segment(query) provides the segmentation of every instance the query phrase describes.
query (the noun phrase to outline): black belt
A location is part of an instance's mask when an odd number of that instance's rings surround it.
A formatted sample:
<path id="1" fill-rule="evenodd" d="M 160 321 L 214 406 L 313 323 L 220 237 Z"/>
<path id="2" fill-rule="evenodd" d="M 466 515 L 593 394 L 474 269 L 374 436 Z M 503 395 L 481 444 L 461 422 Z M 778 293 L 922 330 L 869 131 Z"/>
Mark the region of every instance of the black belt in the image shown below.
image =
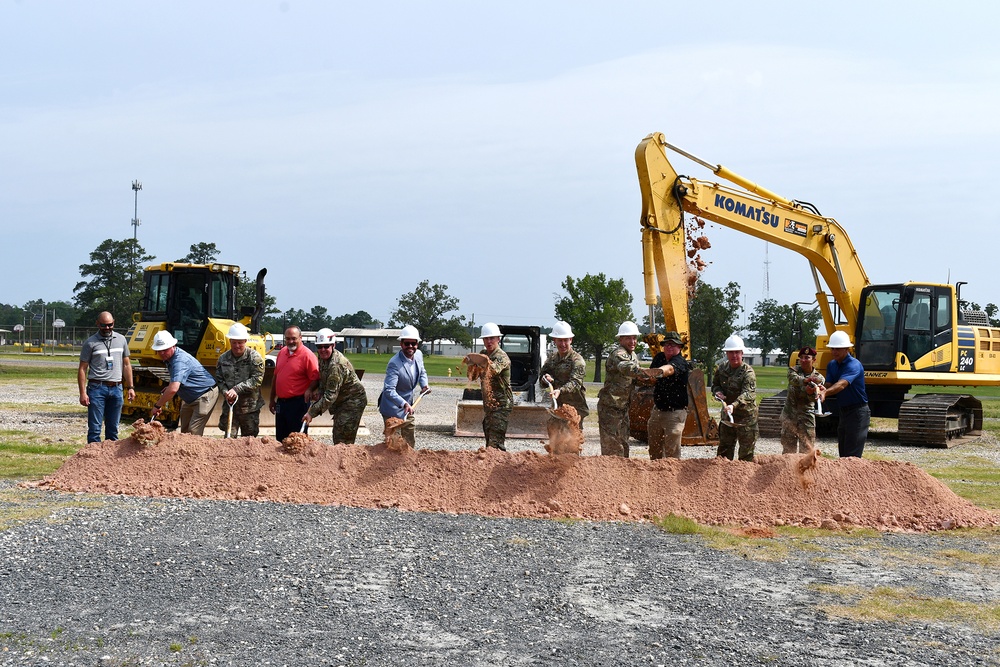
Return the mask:
<path id="1" fill-rule="evenodd" d="M 119 382 L 94 380 L 88 380 L 88 384 L 108 386 L 109 387 L 113 387 L 118 386 L 123 383 Z"/>

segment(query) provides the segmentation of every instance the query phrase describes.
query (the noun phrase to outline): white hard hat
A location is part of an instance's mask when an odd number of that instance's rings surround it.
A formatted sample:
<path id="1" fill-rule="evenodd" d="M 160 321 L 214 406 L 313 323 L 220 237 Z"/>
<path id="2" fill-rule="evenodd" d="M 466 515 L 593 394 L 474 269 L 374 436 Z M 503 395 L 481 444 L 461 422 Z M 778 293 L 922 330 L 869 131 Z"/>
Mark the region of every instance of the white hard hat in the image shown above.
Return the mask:
<path id="1" fill-rule="evenodd" d="M 573 338 L 574 335 L 570 326 L 567 322 L 561 321 L 557 321 L 549 335 L 550 338 L 557 339 L 566 339 Z"/>
<path id="2" fill-rule="evenodd" d="M 411 325 L 407 325 L 402 328 L 400 335 L 399 334 L 398 340 L 412 340 L 421 341 L 420 336 L 418 331 L 416 327 Z"/>
<path id="3" fill-rule="evenodd" d="M 177 345 L 177 341 L 168 331 L 162 330 L 155 334 L 151 348 L 154 351 L 159 351 L 168 349 Z"/>
<path id="4" fill-rule="evenodd" d="M 640 333 L 635 323 L 631 321 L 626 321 L 621 324 L 617 333 L 616 337 L 629 336 L 638 336 Z"/>
<path id="5" fill-rule="evenodd" d="M 241 323 L 237 322 L 230 327 L 227 334 L 227 338 L 231 340 L 243 340 L 245 341 L 249 339 L 249 335 L 245 326 Z"/>
<path id="6" fill-rule="evenodd" d="M 723 351 L 736 351 L 745 352 L 745 348 L 744 343 L 741 337 L 735 334 L 729 336 L 726 340 L 723 347 Z"/>
<path id="7" fill-rule="evenodd" d="M 481 338 L 493 337 L 497 337 L 501 336 L 500 330 L 497 324 L 490 322 L 486 322 L 483 326 L 480 333 Z"/>
<path id="8" fill-rule="evenodd" d="M 848 348 L 853 347 L 849 336 L 846 332 L 838 330 L 832 333 L 828 342 L 827 347 L 832 349 L 839 348 Z"/>
<path id="9" fill-rule="evenodd" d="M 316 332 L 315 345 L 336 345 L 336 337 L 333 331 L 328 328 L 322 328 Z"/>

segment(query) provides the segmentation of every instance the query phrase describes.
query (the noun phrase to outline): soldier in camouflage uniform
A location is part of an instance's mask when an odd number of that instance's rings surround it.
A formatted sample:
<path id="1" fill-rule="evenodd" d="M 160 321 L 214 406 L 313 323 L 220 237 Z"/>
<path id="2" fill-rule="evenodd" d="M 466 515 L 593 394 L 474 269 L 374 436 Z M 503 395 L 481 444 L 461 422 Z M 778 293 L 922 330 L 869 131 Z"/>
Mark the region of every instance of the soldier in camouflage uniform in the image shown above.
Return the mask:
<path id="1" fill-rule="evenodd" d="M 480 377 L 483 394 L 484 413 L 483 426 L 486 446 L 506 451 L 505 438 L 510 416 L 513 409 L 513 394 L 510 383 L 511 363 L 508 356 L 500 347 L 500 331 L 498 325 L 490 322 L 483 325 L 481 332 L 484 348 L 481 353 L 474 353 L 466 356 L 464 363 L 490 369 Z"/>
<path id="2" fill-rule="evenodd" d="M 720 418 L 718 456 L 733 460 L 737 441 L 739 445 L 739 461 L 753 461 L 756 440 L 759 434 L 755 374 L 751 366 L 743 362 L 744 345 L 742 339 L 734 334 L 727 339 L 723 348 L 728 359 L 715 369 L 711 390 L 716 399 L 724 403 L 724 411 L 732 415 L 732 423 L 724 413 Z"/>
<path id="3" fill-rule="evenodd" d="M 245 327 L 239 323 L 235 323 L 230 329 L 227 336 L 230 341 L 230 349 L 221 355 L 216 365 L 215 378 L 224 399 L 219 427 L 222 431 L 226 432 L 230 409 L 233 413 L 233 418 L 230 436 L 234 438 L 238 435 L 256 437 L 259 433 L 259 413 L 264 404 L 260 389 L 265 371 L 265 361 L 256 350 L 246 347 L 249 335 Z"/>
<path id="4" fill-rule="evenodd" d="M 602 455 L 629 456 L 629 407 L 632 387 L 635 379 L 644 375 L 650 377 L 658 377 L 662 371 L 641 368 L 634 352 L 639 332 L 634 322 L 626 321 L 620 327 L 617 335 L 619 346 L 609 354 L 605 366 L 606 374 L 605 383 L 598 395 L 598 417 Z"/>
<path id="5" fill-rule="evenodd" d="M 540 377 L 553 386 L 552 396 L 559 406 L 570 405 L 575 408 L 579 416 L 579 425 L 582 430 L 584 418 L 589 414 L 586 397 L 585 377 L 586 363 L 582 356 L 572 348 L 573 333 L 569 324 L 565 322 L 557 322 L 549 336 L 555 341 L 557 353 L 548 357 L 540 370 Z"/>
<path id="6" fill-rule="evenodd" d="M 817 387 L 822 387 L 826 378 L 813 367 L 817 353 L 815 349 L 807 346 L 800 349 L 798 355 L 798 365 L 788 370 L 788 389 L 784 406 L 780 417 L 782 453 L 810 453 L 814 447 L 815 439 L 815 408 L 817 396 Z"/>
<path id="7" fill-rule="evenodd" d="M 307 393 L 312 403 L 303 419 L 307 424 L 327 410 L 334 417 L 332 434 L 333 443 L 354 444 L 359 426 L 367 403 L 367 397 L 364 387 L 349 360 L 334 348 L 336 339 L 332 330 L 325 328 L 318 331 L 316 335 L 316 346 L 318 351 L 320 376 Z"/>

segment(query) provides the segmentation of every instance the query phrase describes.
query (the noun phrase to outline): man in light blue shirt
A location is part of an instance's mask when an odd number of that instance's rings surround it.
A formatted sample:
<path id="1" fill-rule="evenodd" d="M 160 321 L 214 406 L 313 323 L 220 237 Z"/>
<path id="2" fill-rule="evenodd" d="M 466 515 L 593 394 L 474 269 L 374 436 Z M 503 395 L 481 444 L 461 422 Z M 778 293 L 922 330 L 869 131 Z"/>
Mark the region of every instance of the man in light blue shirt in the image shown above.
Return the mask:
<path id="1" fill-rule="evenodd" d="M 181 399 L 182 404 L 179 415 L 180 432 L 203 436 L 204 429 L 219 397 L 219 393 L 215 378 L 192 355 L 177 347 L 177 341 L 168 331 L 158 331 L 154 337 L 151 348 L 166 365 L 170 372 L 170 382 L 164 390 L 154 406 L 152 414 L 155 418 L 175 394 Z"/>
<path id="2" fill-rule="evenodd" d="M 415 430 L 413 418 L 414 393 L 417 387 L 421 389 L 420 396 L 430 392 L 427 375 L 423 362 L 422 354 L 419 348 L 420 341 L 418 329 L 411 325 L 407 325 L 401 331 L 399 338 L 401 350 L 389 360 L 386 371 L 383 391 L 379 399 L 379 410 L 385 423 L 390 418 L 404 419 L 404 423 L 399 429 L 400 434 L 411 447 L 415 447 Z"/>

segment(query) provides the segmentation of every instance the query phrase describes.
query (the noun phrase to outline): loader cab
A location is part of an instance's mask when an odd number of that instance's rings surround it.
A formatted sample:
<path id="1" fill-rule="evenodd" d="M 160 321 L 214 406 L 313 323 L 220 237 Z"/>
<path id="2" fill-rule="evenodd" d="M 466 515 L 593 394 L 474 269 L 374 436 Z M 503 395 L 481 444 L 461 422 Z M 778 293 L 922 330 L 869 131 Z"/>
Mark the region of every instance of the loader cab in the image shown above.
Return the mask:
<path id="1" fill-rule="evenodd" d="M 167 263 L 149 267 L 144 272 L 144 296 L 139 315 L 141 321 L 164 321 L 164 328 L 177 339 L 179 347 L 196 356 L 210 319 L 236 320 L 235 292 L 239 266 L 221 264 L 201 265 Z"/>
<path id="2" fill-rule="evenodd" d="M 869 286 L 862 291 L 856 336 L 856 355 L 866 370 L 948 372 L 951 368 L 955 320 L 955 298 L 953 285 L 906 284 Z"/>

